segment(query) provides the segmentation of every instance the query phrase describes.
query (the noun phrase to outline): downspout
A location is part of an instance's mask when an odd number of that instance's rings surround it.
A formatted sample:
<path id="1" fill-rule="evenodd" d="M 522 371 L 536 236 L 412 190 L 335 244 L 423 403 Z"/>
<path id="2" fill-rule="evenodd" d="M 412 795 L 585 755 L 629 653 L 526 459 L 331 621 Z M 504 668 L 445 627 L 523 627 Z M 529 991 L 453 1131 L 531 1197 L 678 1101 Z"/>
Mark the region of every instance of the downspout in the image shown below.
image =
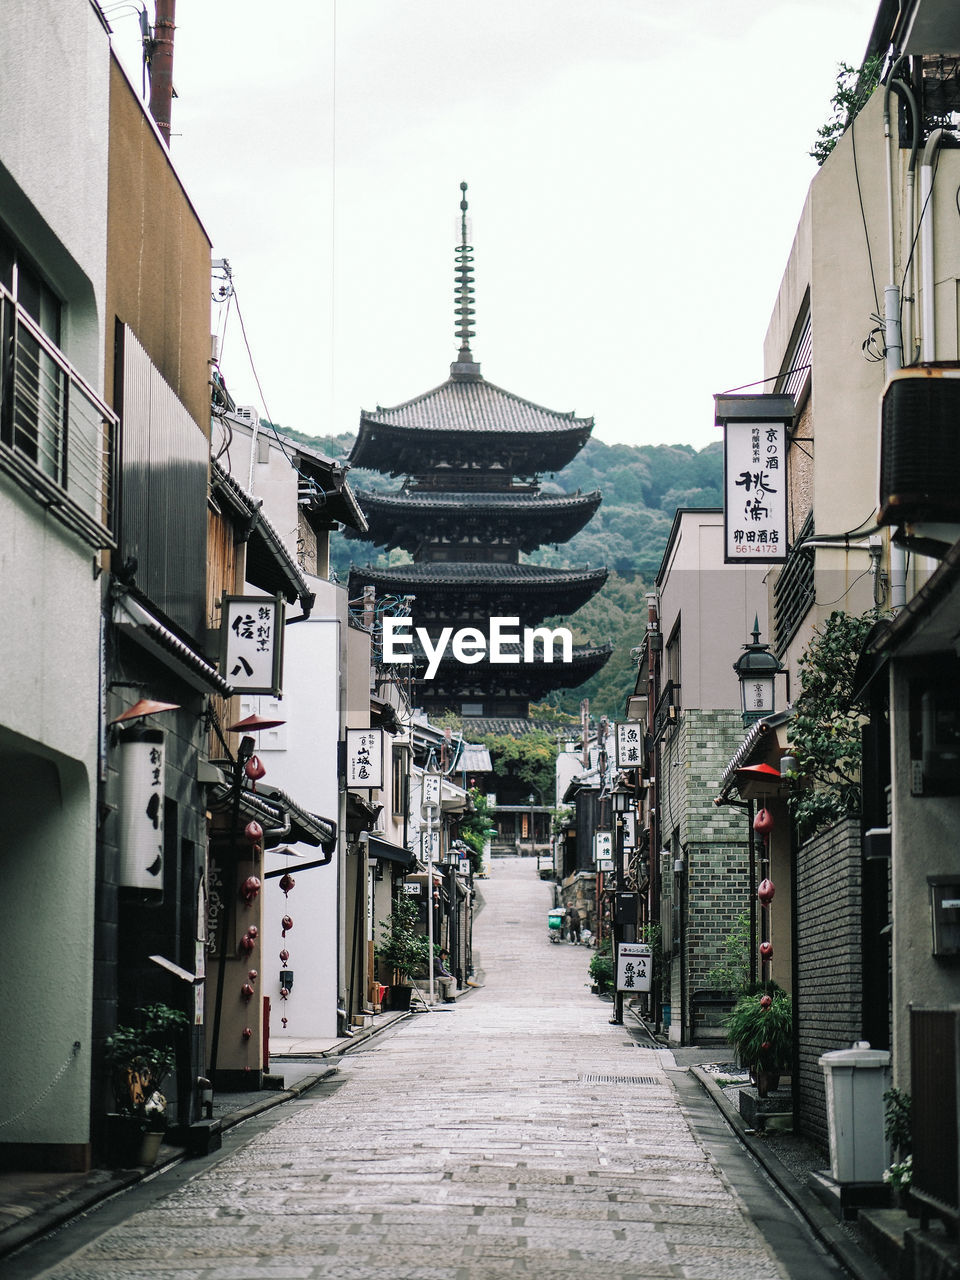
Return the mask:
<path id="1" fill-rule="evenodd" d="M 884 289 L 885 371 L 887 380 L 904 365 L 904 336 L 901 318 L 901 294 L 896 282 L 895 207 L 891 141 L 892 137 L 890 103 L 891 92 L 903 94 L 908 103 L 913 127 L 912 145 L 907 169 L 904 210 L 907 227 L 908 261 L 904 279 L 904 311 L 909 305 L 912 318 L 912 250 L 914 219 L 914 183 L 919 134 L 919 120 L 915 98 L 908 85 L 894 77 L 905 58 L 901 57 L 894 64 L 885 88 L 883 106 L 888 214 L 888 252 L 890 284 Z M 906 549 L 891 540 L 889 545 L 890 565 L 890 607 L 896 612 L 906 604 Z M 911 322 L 907 327 L 910 362 L 913 357 L 913 326 Z"/>
<path id="2" fill-rule="evenodd" d="M 920 229 L 921 305 L 921 362 L 933 362 L 936 358 L 936 338 L 934 292 L 935 282 L 934 225 L 932 197 L 934 163 L 945 132 L 938 128 L 932 132 L 925 146 L 921 163 L 919 192 L 921 213 Z"/>

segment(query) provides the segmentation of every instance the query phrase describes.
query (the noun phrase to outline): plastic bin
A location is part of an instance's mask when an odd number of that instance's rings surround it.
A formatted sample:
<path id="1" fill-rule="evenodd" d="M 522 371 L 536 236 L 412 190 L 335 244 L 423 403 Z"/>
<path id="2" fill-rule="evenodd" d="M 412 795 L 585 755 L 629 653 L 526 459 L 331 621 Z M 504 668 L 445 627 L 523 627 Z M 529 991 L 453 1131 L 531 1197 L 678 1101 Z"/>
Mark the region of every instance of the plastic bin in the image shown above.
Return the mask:
<path id="1" fill-rule="evenodd" d="M 824 1070 L 832 1179 L 841 1183 L 865 1183 L 880 1182 L 889 1163 L 889 1147 L 884 1135 L 885 1120 L 883 1094 L 890 1086 L 890 1055 L 888 1051 L 871 1049 L 868 1042 L 860 1042 L 849 1049 L 829 1052 L 819 1057 L 819 1063 Z"/>

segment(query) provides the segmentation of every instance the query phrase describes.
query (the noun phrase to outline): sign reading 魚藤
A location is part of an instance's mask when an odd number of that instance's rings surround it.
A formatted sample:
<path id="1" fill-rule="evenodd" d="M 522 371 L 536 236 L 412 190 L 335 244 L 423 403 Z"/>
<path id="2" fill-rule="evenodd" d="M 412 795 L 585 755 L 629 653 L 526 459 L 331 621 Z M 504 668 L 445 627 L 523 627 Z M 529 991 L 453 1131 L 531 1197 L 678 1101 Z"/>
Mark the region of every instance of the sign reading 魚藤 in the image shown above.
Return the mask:
<path id="1" fill-rule="evenodd" d="M 620 943 L 617 948 L 617 992 L 650 992 L 652 984 L 652 953 L 649 945 L 637 943 Z"/>
<path id="2" fill-rule="evenodd" d="M 282 691 L 283 603 L 281 597 L 249 596 L 224 596 L 222 602 L 221 625 L 221 675 L 238 691 L 253 694 L 278 694 Z"/>
<path id="3" fill-rule="evenodd" d="M 384 786 L 383 775 L 383 729 L 346 729 L 346 788 L 363 789 L 380 789 Z"/>
<path id="4" fill-rule="evenodd" d="M 616 764 L 618 769 L 640 769 L 644 762 L 644 740 L 645 726 L 639 721 L 615 722 L 616 738 Z"/>
<path id="5" fill-rule="evenodd" d="M 783 562 L 787 555 L 786 429 L 784 422 L 727 421 L 724 426 L 724 512 L 725 558 L 726 563 Z"/>

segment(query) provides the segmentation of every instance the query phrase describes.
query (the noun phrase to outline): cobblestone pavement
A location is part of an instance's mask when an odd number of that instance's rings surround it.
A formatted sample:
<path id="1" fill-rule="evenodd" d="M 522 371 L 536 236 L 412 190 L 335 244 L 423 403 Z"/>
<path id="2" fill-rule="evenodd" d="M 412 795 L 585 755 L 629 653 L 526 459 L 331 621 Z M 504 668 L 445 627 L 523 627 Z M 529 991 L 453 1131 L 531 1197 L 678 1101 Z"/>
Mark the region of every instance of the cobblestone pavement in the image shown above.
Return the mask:
<path id="1" fill-rule="evenodd" d="M 545 924 L 552 888 L 538 880 L 533 860 L 495 860 L 474 935 L 486 985 L 456 1004 L 412 1017 L 346 1058 L 336 1079 L 235 1130 L 223 1153 L 138 1186 L 43 1247 L 12 1259 L 11 1277 L 49 1276 L 51 1280 L 286 1280 L 498 1280 L 503 1277 L 633 1280 L 678 1277 L 700 1280 L 818 1280 L 843 1275 L 769 1186 L 688 1076 L 676 1071 L 672 1053 L 641 1046 L 628 1029 L 608 1023 L 612 1007 L 588 992 L 586 947 L 550 944 Z"/>

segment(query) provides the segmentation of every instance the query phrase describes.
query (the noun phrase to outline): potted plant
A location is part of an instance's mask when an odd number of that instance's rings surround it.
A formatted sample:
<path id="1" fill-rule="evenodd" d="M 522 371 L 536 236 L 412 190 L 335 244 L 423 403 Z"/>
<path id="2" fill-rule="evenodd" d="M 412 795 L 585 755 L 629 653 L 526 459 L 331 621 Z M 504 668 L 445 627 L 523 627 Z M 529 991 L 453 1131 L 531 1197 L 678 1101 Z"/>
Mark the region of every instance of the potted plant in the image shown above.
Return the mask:
<path id="1" fill-rule="evenodd" d="M 151 1164 L 156 1157 L 166 1126 L 166 1100 L 162 1092 L 164 1081 L 176 1064 L 176 1042 L 179 1035 L 189 1024 L 186 1015 L 164 1004 L 157 1003 L 140 1008 L 138 1025 L 119 1025 L 105 1042 L 105 1059 L 108 1065 L 117 1112 L 108 1119 L 108 1143 L 113 1161 L 118 1165 Z"/>
<path id="2" fill-rule="evenodd" d="M 411 977 L 413 973 L 428 966 L 428 939 L 416 932 L 418 917 L 417 909 L 410 899 L 402 895 L 395 899 L 390 918 L 380 922 L 381 928 L 387 931 L 376 947 L 378 959 L 391 972 L 390 1005 L 392 1009 L 409 1008 L 411 989 L 405 980 Z"/>
<path id="3" fill-rule="evenodd" d="M 912 1181 L 912 1164 L 911 1095 L 893 1086 L 883 1093 L 885 1117 L 884 1135 L 891 1147 L 891 1164 L 883 1173 L 883 1181 L 890 1186 L 893 1207 L 904 1208 L 909 1212 L 912 1207 L 909 1194 Z"/>
<path id="4" fill-rule="evenodd" d="M 740 1064 L 749 1071 L 759 1097 L 766 1097 L 769 1091 L 778 1087 L 781 1073 L 791 1066 L 793 1037 L 792 1004 L 790 997 L 773 983 L 757 993 L 743 995 L 736 1003 L 725 1021 L 725 1028 L 729 1042 L 736 1052 Z"/>

